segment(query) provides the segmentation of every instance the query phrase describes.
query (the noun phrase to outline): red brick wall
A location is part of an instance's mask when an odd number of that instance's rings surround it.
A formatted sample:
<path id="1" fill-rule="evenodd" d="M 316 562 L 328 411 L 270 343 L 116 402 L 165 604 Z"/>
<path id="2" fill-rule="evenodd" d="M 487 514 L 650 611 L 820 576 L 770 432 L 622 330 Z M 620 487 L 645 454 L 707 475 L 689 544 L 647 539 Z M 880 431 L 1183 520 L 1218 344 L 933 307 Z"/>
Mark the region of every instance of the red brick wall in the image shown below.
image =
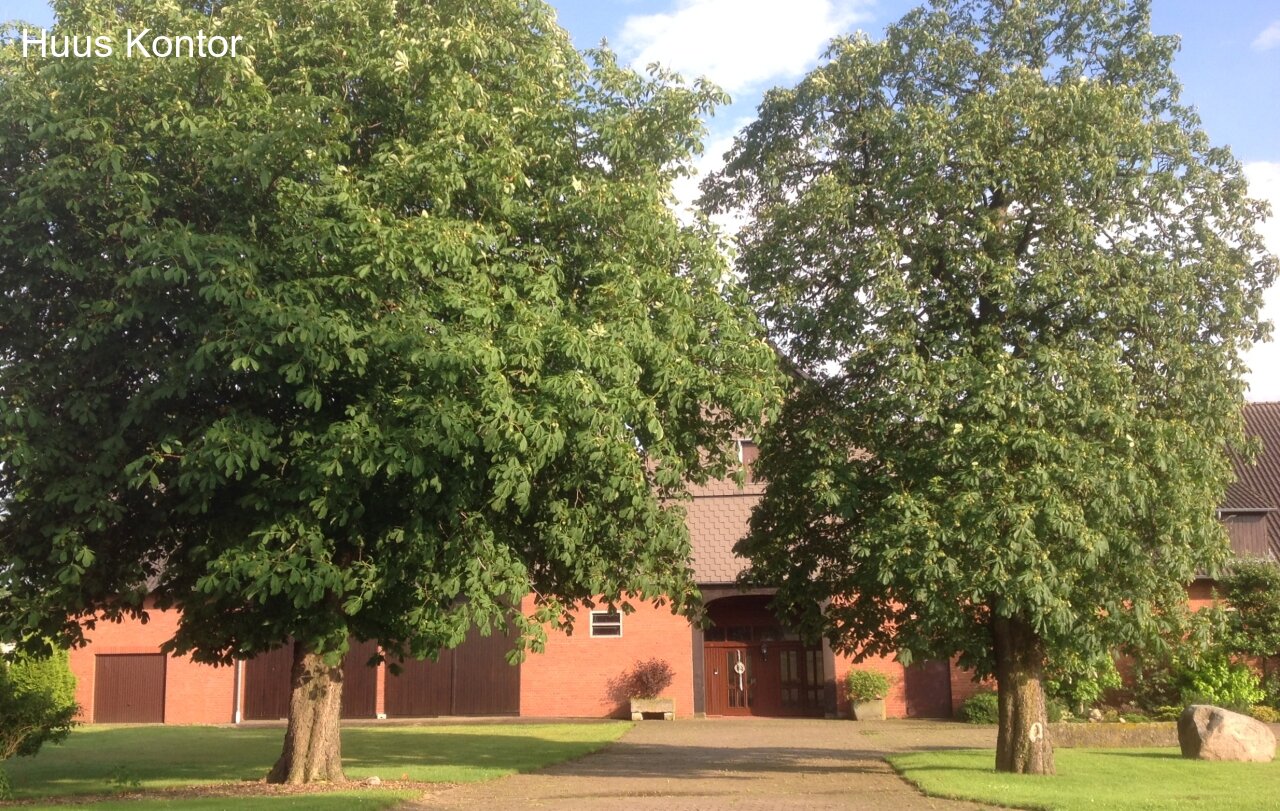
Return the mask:
<path id="1" fill-rule="evenodd" d="M 636 604 L 636 612 L 623 616 L 621 637 L 590 637 L 590 609 L 574 612 L 575 622 L 573 636 L 548 628 L 546 650 L 540 654 L 530 653 L 520 667 L 520 715 L 536 717 L 623 717 L 629 710 L 609 697 L 609 680 L 620 676 L 638 661 L 656 657 L 665 659 L 675 672 L 674 682 L 664 696 L 674 699 L 677 716 L 689 716 L 693 713 L 692 630 L 686 619 L 672 615 L 668 608 L 656 608 L 647 604 Z M 533 611 L 530 599 L 523 607 L 526 612 Z"/>
<path id="2" fill-rule="evenodd" d="M 849 658 L 837 655 L 835 659 L 838 717 L 847 718 L 850 714 L 849 704 L 843 688 L 843 680 L 850 669 L 864 669 L 878 671 L 889 677 L 891 685 L 886 701 L 886 718 L 907 718 L 907 706 L 904 668 L 890 657 L 874 657 L 854 665 Z M 961 669 L 953 658 L 949 667 L 950 693 L 952 711 L 954 715 L 961 704 L 976 692 L 995 689 L 995 682 L 988 680 L 981 683 L 974 682 L 972 671 Z"/>
<path id="3" fill-rule="evenodd" d="M 979 682 L 974 680 L 974 672 L 960 667 L 956 659 L 952 659 L 950 668 L 952 712 L 958 717 L 959 707 L 969 698 L 976 693 L 985 691 L 992 692 L 996 690 L 996 682 L 990 678 Z"/>
<path id="4" fill-rule="evenodd" d="M 389 676 L 387 662 L 383 661 L 377 667 L 378 672 L 376 682 L 375 705 L 376 717 L 380 719 L 386 718 L 386 683 Z"/>
<path id="5" fill-rule="evenodd" d="M 1188 586 L 1188 607 L 1193 611 L 1211 607 L 1219 602 L 1214 595 L 1214 588 L 1215 584 L 1213 580 L 1199 579 Z"/>
<path id="6" fill-rule="evenodd" d="M 639 603 L 634 613 L 624 616 L 622 637 L 590 637 L 589 609 L 577 611 L 573 636 L 549 628 L 545 653 L 529 655 L 521 667 L 520 715 L 531 717 L 600 717 L 625 715 L 625 708 L 609 697 L 609 682 L 641 660 L 657 657 L 667 660 L 675 671 L 675 680 L 667 695 L 675 699 L 677 715 L 688 716 L 693 712 L 692 633 L 688 622 L 665 609 Z M 167 662 L 165 713 L 166 724 L 232 723 L 235 709 L 235 676 L 233 667 L 215 667 L 194 663 L 190 659 L 170 656 Z M 96 629 L 85 633 L 90 645 L 70 652 L 71 667 L 77 678 L 77 699 L 83 709 L 79 720 L 93 722 L 95 655 L 119 653 L 158 653 L 161 644 L 173 636 L 179 612 L 152 610 L 148 622 L 100 623 Z M 835 656 L 838 713 L 848 718 L 849 708 L 841 686 L 845 675 L 852 666 L 885 672 L 893 683 L 886 701 L 887 717 L 905 717 L 906 707 L 903 667 L 890 658 L 873 658 L 854 666 L 847 657 Z M 995 687 L 991 682 L 976 684 L 969 673 L 952 662 L 950 680 L 952 708 L 957 708 L 974 692 Z M 1214 604 L 1211 582 L 1199 580 L 1188 588 L 1188 603 L 1193 610 Z M 384 712 L 384 688 L 379 683 L 377 711 Z M 532 611 L 531 600 L 523 608 Z"/>
<path id="7" fill-rule="evenodd" d="M 889 657 L 872 657 L 854 665 L 848 657 L 837 654 L 835 658 L 835 677 L 837 700 L 837 716 L 841 718 L 852 717 L 848 699 L 844 691 L 844 680 L 848 672 L 852 669 L 873 670 L 884 674 L 890 679 L 890 689 L 885 701 L 886 718 L 900 718 L 906 716 L 906 703 L 903 666 Z"/>
<path id="8" fill-rule="evenodd" d="M 166 664 L 165 723 L 196 724 L 229 723 L 235 719 L 234 667 L 216 667 L 196 663 L 187 658 L 169 656 Z M 77 700 L 81 707 L 80 721 L 93 721 L 95 658 L 99 654 L 159 653 L 160 645 L 172 637 L 176 629 L 179 612 L 172 610 L 160 611 L 152 609 L 148 611 L 149 621 L 145 624 L 133 619 L 118 623 L 100 622 L 94 630 L 85 632 L 90 645 L 70 651 L 70 666 L 77 680 Z"/>

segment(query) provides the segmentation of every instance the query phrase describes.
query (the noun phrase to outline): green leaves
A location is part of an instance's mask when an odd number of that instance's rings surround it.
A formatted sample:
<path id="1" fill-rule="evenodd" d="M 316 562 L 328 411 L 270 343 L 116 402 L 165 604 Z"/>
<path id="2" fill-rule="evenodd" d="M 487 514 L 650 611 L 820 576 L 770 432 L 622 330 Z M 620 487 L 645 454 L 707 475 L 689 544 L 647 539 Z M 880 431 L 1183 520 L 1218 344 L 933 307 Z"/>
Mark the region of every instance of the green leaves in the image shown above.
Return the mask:
<path id="1" fill-rule="evenodd" d="M 1280 573 L 1269 560 L 1241 560 L 1234 562 L 1221 581 L 1219 594 L 1228 602 L 1231 609 L 1227 615 L 1230 634 L 1226 647 L 1229 652 L 1253 656 L 1271 656 L 1280 650 Z"/>
<path id="2" fill-rule="evenodd" d="M 1151 35 L 1146 4 L 1042 0 L 1008 7 L 941 0 L 890 27 L 882 43 L 855 36 L 833 42 L 826 61 L 792 89 L 771 92 L 704 193 L 710 210 L 745 214 L 738 264 L 760 313 L 808 381 L 765 436 L 759 470 L 771 485 L 742 550 L 751 556 L 759 583 L 782 583 L 780 602 L 854 652 L 950 656 L 990 673 L 990 619 L 1003 616 L 1028 623 L 1056 656 L 1085 660 L 1134 635 L 1132 627 L 1172 623 L 1190 579 L 1224 560 L 1226 539 L 1214 513 L 1231 472 L 1225 449 L 1240 442 L 1241 349 L 1263 334 L 1258 307 L 1277 266 L 1259 242 L 1260 203 L 1246 199 L 1238 165 L 1225 150 L 1210 148 L 1192 110 L 1178 106 L 1170 38 Z"/>
<path id="3" fill-rule="evenodd" d="M 418 656 L 461 639 L 470 623 L 492 624 L 534 592 L 538 622 L 559 616 L 568 600 L 667 595 L 678 610 L 692 601 L 686 532 L 673 500 L 689 481 L 722 474 L 732 462 L 721 451 L 772 408 L 781 391 L 772 356 L 706 225 L 683 226 L 668 208 L 670 185 L 699 147 L 700 115 L 721 98 L 717 91 L 626 71 L 606 52 L 584 64 L 543 3 L 451 1 L 408 5 L 362 0 L 234 0 L 208 13 L 171 7 L 121 11 L 110 3 L 63 4 L 58 17 L 65 28 L 108 20 L 166 30 L 236 30 L 253 48 L 247 59 L 30 63 L 0 56 L 0 251 L 0 394 L 8 409 L 0 439 L 0 528 L 23 574 L 0 604 L 0 637 L 38 629 L 74 642 L 79 611 L 137 612 L 144 591 L 185 608 L 175 648 L 218 662 L 298 638 L 332 651 L 351 633 Z"/>

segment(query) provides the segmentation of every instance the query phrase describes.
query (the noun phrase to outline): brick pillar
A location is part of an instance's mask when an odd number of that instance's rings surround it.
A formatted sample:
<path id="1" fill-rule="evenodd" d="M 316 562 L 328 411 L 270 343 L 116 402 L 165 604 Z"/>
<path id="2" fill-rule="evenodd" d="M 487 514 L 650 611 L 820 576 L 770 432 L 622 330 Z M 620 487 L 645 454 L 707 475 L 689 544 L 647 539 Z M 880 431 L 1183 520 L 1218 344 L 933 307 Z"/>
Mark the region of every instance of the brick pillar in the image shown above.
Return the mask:
<path id="1" fill-rule="evenodd" d="M 385 659 L 377 665 L 377 675 L 375 681 L 375 708 L 376 718 L 383 719 L 387 718 L 385 706 L 386 686 L 386 679 L 389 678 L 389 671 Z"/>

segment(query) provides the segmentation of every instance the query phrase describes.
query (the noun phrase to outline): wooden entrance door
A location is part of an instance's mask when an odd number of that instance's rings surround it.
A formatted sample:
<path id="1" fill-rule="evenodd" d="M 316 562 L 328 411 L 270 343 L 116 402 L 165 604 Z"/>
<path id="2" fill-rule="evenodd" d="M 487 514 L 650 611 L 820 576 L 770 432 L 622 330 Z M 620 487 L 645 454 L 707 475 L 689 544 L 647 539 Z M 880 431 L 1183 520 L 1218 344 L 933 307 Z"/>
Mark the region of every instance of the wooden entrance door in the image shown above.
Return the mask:
<path id="1" fill-rule="evenodd" d="M 824 716 L 825 681 L 821 648 L 805 646 L 797 642 L 764 641 L 757 643 L 727 642 L 708 642 L 704 645 L 705 710 L 708 715 L 797 716 Z"/>
<path id="2" fill-rule="evenodd" d="M 705 647 L 706 713 L 713 715 L 751 715 L 756 693 L 756 670 L 752 645 L 725 642 L 721 643 L 707 643 Z"/>
<path id="3" fill-rule="evenodd" d="M 816 717 L 822 717 L 825 713 L 825 679 L 822 648 L 814 646 L 805 646 L 798 643 L 783 643 L 771 647 L 768 654 L 770 658 L 777 657 L 779 678 L 778 687 L 778 715 Z"/>

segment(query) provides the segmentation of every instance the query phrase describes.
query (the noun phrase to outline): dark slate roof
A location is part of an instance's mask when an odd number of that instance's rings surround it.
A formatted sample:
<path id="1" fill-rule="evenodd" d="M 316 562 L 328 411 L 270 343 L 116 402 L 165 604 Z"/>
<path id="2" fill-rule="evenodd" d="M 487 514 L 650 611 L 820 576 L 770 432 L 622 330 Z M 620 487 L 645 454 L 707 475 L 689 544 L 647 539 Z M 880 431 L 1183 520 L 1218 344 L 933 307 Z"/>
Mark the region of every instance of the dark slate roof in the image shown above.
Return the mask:
<path id="1" fill-rule="evenodd" d="M 697 582 L 708 585 L 733 583 L 746 566 L 748 561 L 733 554 L 733 546 L 747 533 L 750 514 L 765 488 L 761 482 L 750 482 L 741 487 L 731 480 L 721 480 L 690 488 L 693 499 L 685 504 L 693 554 L 693 565 Z M 1244 412 L 1247 434 L 1259 440 L 1262 447 L 1254 464 L 1246 465 L 1236 459 L 1235 468 L 1237 480 L 1229 486 L 1222 508 L 1223 513 L 1254 513 L 1270 510 L 1268 533 L 1272 548 L 1280 557 L 1280 402 L 1247 403 Z"/>
<path id="2" fill-rule="evenodd" d="M 1266 506 L 1280 509 L 1280 402 L 1246 403 L 1244 414 L 1247 435 L 1259 439 L 1261 446 L 1257 459 L 1252 465 L 1237 463 L 1236 470 L 1239 483 L 1247 487 L 1267 502 Z"/>
<path id="3" fill-rule="evenodd" d="M 1280 553 L 1280 402 L 1246 403 L 1243 413 L 1247 435 L 1257 440 L 1260 446 L 1257 457 L 1251 465 L 1237 459 L 1235 466 L 1237 481 L 1229 488 L 1223 508 L 1224 512 L 1270 509 L 1268 534 L 1273 554 Z"/>
<path id="4" fill-rule="evenodd" d="M 1228 512 L 1235 511 L 1268 511 L 1277 509 L 1272 500 L 1263 496 L 1243 481 L 1238 480 L 1233 482 L 1228 486 L 1225 498 L 1221 509 Z M 1241 467 L 1241 463 L 1236 461 L 1237 476 Z"/>

